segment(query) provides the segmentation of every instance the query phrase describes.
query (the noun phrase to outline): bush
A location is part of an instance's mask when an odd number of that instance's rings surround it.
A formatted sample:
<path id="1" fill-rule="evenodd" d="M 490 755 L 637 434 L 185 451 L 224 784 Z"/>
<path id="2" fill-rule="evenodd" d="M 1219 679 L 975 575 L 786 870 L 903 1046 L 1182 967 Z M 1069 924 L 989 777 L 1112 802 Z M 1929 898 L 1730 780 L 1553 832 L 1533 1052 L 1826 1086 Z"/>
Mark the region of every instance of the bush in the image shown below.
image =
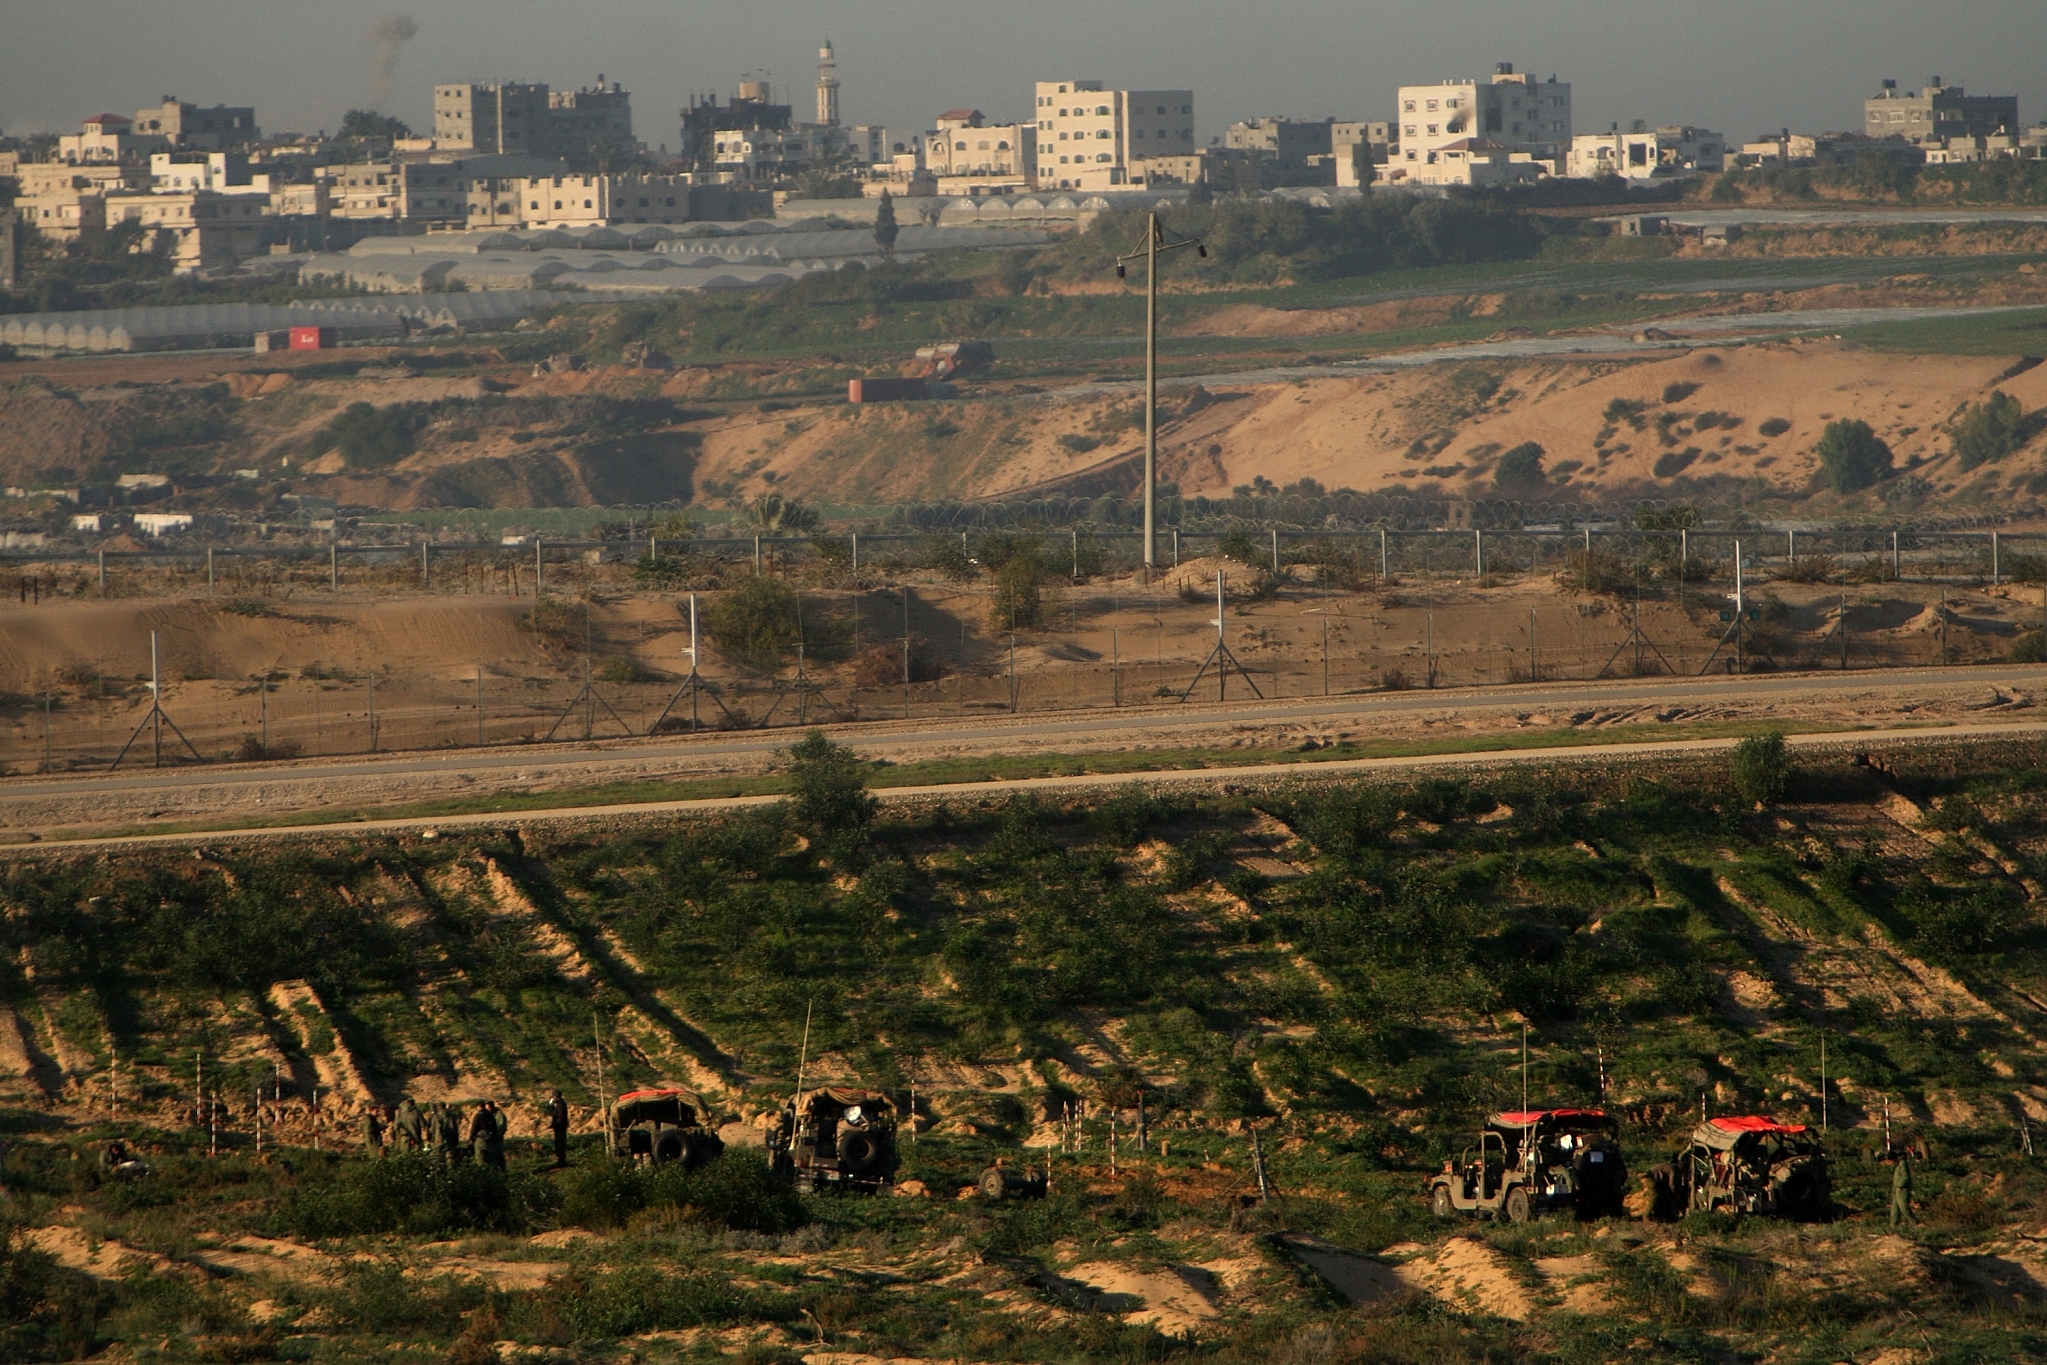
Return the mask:
<path id="1" fill-rule="evenodd" d="M 377 469 L 398 463 L 414 451 L 414 434 L 426 423 L 425 408 L 416 404 L 400 404 L 377 408 L 366 402 L 348 404 L 332 421 L 323 434 L 323 448 L 337 448 L 348 466 L 360 469 Z"/>
<path id="2" fill-rule="evenodd" d="M 97 1345 L 99 1319 L 106 1310 L 108 1294 L 84 1276 L 62 1269 L 52 1257 L 27 1245 L 16 1229 L 0 1227 L 0 1361 L 76 1360 L 89 1356 Z"/>
<path id="3" fill-rule="evenodd" d="M 1701 452 L 1697 447 L 1688 447 L 1680 451 L 1669 451 L 1659 456 L 1652 469 L 1654 476 L 1660 478 L 1671 478 L 1681 473 L 1695 462 Z"/>
<path id="4" fill-rule="evenodd" d="M 283 1231 L 315 1239 L 393 1233 L 430 1237 L 465 1230 L 513 1233 L 523 1231 L 553 1200 L 548 1186 L 475 1161 L 449 1163 L 433 1152 L 397 1152 L 382 1160 L 354 1161 L 341 1167 L 331 1182 L 303 1187 L 291 1193 L 276 1218 Z"/>
<path id="5" fill-rule="evenodd" d="M 969 581 L 974 575 L 975 567 L 964 543 L 959 537 L 942 533 L 926 535 L 919 544 L 918 563 L 920 567 L 940 573 L 949 580 L 960 582 Z"/>
<path id="6" fill-rule="evenodd" d="M 1733 751 L 1731 773 L 1735 788 L 1744 800 L 1760 806 L 1770 806 L 1781 800 L 1788 788 L 1791 770 L 1783 732 L 1773 730 L 1741 739 Z"/>
<path id="7" fill-rule="evenodd" d="M 1091 435 L 1076 433 L 1064 433 L 1057 438 L 1059 445 L 1070 453 L 1083 454 L 1097 449 L 1102 443 L 1099 438 Z"/>
<path id="8" fill-rule="evenodd" d="M 2007 658 L 2007 662 L 2031 664 L 2047 662 L 2047 635 L 2038 629 L 2021 635 L 2015 640 Z"/>
<path id="9" fill-rule="evenodd" d="M 720 594 L 708 611 L 708 631 L 723 652 L 758 668 L 774 668 L 798 643 L 801 630 L 800 607 L 795 593 L 783 580 L 758 575 L 743 581 L 739 587 Z"/>
<path id="10" fill-rule="evenodd" d="M 1772 417 L 1759 424 L 1758 431 L 1762 436 L 1773 438 L 1789 431 L 1792 424 L 1787 420 L 1780 417 Z"/>
<path id="11" fill-rule="evenodd" d="M 1045 545 L 1032 536 L 999 534 L 987 537 L 983 543 L 983 558 L 994 568 L 995 586 L 992 616 L 997 630 L 1017 630 L 1034 628 L 1042 624 L 1045 614 L 1042 581 L 1047 574 Z"/>
<path id="12" fill-rule="evenodd" d="M 1609 401 L 1602 414 L 1604 422 L 1610 426 L 1617 426 L 1624 422 L 1633 423 L 1646 411 L 1647 404 L 1641 401 L 1615 397 Z"/>
<path id="13" fill-rule="evenodd" d="M 1662 391 L 1662 400 L 1666 405 L 1680 402 L 1694 393 L 1701 387 L 1698 383 L 1683 381 L 1674 381 L 1667 384 Z"/>
<path id="14" fill-rule="evenodd" d="M 1543 467 L 1544 448 L 1536 442 L 1528 441 L 1513 447 L 1500 456 L 1494 475 L 1495 485 L 1502 490 L 1528 489 L 1537 488 L 1546 483 L 1546 474 Z"/>
<path id="15" fill-rule="evenodd" d="M 849 747 L 831 742 L 822 730 L 813 730 L 789 751 L 793 784 L 790 803 L 796 824 L 816 840 L 828 841 L 862 833 L 872 821 L 878 804 L 867 788 L 867 764 Z"/>
<path id="16" fill-rule="evenodd" d="M 1872 486 L 1893 471 L 1893 455 L 1888 445 L 1879 438 L 1867 422 L 1859 419 L 1838 419 L 1826 427 L 1818 444 L 1822 473 L 1829 487 L 1841 494 L 1853 493 Z"/>
<path id="17" fill-rule="evenodd" d="M 2021 445 L 2025 413 L 2020 402 L 2001 391 L 1995 391 L 1986 403 L 1971 407 L 1954 428 L 1952 440 L 1960 469 L 1966 471 L 2000 460 L 2015 451 Z"/>
<path id="18" fill-rule="evenodd" d="M 1269 541 L 1262 541 L 1249 530 L 1238 528 L 1226 532 L 1218 538 L 1217 551 L 1219 556 L 1253 567 L 1269 566 L 1271 558 Z"/>
<path id="19" fill-rule="evenodd" d="M 649 1209 L 688 1210 L 692 1219 L 738 1230 L 782 1235 L 804 1225 L 809 1220 L 802 1202 L 787 1182 L 775 1175 L 765 1161 L 748 1152 L 731 1151 L 692 1171 L 677 1166 L 647 1167 L 603 1160 L 575 1167 L 561 1179 L 560 1223 L 603 1231 L 622 1227 L 636 1214 Z"/>

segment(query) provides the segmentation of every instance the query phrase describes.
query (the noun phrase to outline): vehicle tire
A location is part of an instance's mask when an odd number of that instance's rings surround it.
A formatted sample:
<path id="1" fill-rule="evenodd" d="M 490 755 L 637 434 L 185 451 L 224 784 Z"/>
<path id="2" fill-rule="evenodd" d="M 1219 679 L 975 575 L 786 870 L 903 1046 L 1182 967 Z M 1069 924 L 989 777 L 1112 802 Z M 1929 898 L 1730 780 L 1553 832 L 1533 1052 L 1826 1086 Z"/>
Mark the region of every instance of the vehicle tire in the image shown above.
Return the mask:
<path id="1" fill-rule="evenodd" d="M 1007 1172 L 998 1167 L 989 1167 L 981 1175 L 979 1181 L 979 1192 L 985 1198 L 991 1200 L 1000 1200 L 1006 1197 L 1008 1190 Z"/>
<path id="2" fill-rule="evenodd" d="M 673 1162 L 687 1162 L 690 1149 L 689 1137 L 680 1128 L 662 1128 L 653 1135 L 651 1156 L 654 1164 L 667 1164 Z"/>
<path id="3" fill-rule="evenodd" d="M 1457 1213 L 1449 1187 L 1443 1184 L 1437 1184 L 1434 1189 L 1431 1200 L 1431 1209 L 1434 1216 L 1443 1219 L 1454 1218 Z"/>
<path id="4" fill-rule="evenodd" d="M 1506 1217 L 1511 1223 L 1522 1224 L 1529 1222 L 1532 1215 L 1532 1209 L 1530 1197 L 1525 1187 L 1518 1186 L 1508 1192 L 1502 1208 Z"/>
<path id="5" fill-rule="evenodd" d="M 850 1172 L 868 1172 L 877 1170 L 885 1163 L 886 1149 L 881 1139 L 875 1134 L 858 1130 L 850 1130 L 841 1135 L 838 1145 L 838 1153 L 841 1169 Z"/>

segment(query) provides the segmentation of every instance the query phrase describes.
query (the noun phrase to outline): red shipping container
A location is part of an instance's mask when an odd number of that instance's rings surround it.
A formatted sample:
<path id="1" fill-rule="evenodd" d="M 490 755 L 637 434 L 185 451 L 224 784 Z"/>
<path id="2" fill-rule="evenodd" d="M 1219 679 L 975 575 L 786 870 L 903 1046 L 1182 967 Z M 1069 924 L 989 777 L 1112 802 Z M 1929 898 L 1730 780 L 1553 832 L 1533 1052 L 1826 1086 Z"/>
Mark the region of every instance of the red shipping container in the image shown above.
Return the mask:
<path id="1" fill-rule="evenodd" d="M 289 345 L 291 350 L 313 350 L 333 348 L 336 344 L 336 330 L 330 326 L 294 326 L 290 328 Z"/>

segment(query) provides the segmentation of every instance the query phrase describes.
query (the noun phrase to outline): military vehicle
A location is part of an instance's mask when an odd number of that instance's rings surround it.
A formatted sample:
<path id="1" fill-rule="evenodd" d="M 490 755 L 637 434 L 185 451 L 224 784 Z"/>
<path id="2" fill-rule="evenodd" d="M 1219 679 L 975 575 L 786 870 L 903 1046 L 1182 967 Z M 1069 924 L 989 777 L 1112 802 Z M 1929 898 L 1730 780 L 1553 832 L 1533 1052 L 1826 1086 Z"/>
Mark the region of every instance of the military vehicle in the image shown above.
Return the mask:
<path id="1" fill-rule="evenodd" d="M 1431 1211 L 1447 1219 L 1461 1212 L 1474 1212 L 1520 1223 L 1542 1213 L 1569 1210 L 1586 1219 L 1619 1214 L 1627 1177 L 1613 1118 L 1598 1109 L 1565 1109 L 1496 1113 L 1481 1130 L 1475 1150 L 1469 1147 L 1431 1181 Z"/>
<path id="2" fill-rule="evenodd" d="M 619 1096 L 612 1106 L 609 1138 L 613 1154 L 648 1161 L 657 1165 L 676 1163 L 691 1170 L 722 1154 L 725 1146 L 714 1130 L 704 1124 L 702 1100 L 685 1090 L 664 1087 L 635 1090 Z"/>
<path id="3" fill-rule="evenodd" d="M 874 1193 L 890 1185 L 900 1164 L 896 1144 L 896 1109 L 887 1097 L 876 1092 L 849 1088 L 830 1088 L 807 1092 L 784 1109 L 779 1127 L 771 1136 L 771 1157 L 776 1168 L 792 1175 L 797 1188 L 807 1193 L 822 1188 Z"/>
<path id="4" fill-rule="evenodd" d="M 1667 1166 L 1658 1166 L 1651 1173 L 1660 1210 L 1669 1216 L 1696 1209 L 1799 1218 L 1821 1218 L 1831 1203 L 1831 1187 L 1827 1159 L 1818 1133 L 1807 1125 L 1781 1123 L 1764 1115 L 1714 1117 L 1695 1127 L 1689 1141 Z"/>

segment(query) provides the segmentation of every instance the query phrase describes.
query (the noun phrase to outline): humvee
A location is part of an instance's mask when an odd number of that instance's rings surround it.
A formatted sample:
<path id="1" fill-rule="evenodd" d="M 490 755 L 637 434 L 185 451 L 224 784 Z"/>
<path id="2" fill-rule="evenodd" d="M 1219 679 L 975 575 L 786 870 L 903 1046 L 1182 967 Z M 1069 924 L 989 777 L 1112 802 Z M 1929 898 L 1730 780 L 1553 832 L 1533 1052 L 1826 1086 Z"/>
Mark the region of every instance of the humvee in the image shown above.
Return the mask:
<path id="1" fill-rule="evenodd" d="M 1714 1117 L 1699 1124 L 1668 1166 L 1658 1166 L 1651 1174 L 1660 1207 L 1669 1213 L 1710 1210 L 1801 1218 L 1822 1217 L 1831 1202 L 1830 1176 L 1825 1151 L 1817 1133 L 1807 1125 L 1781 1123 L 1764 1115 Z"/>
<path id="2" fill-rule="evenodd" d="M 682 1089 L 662 1087 L 635 1090 L 619 1096 L 612 1107 L 609 1141 L 613 1155 L 642 1158 L 658 1165 L 677 1163 L 690 1170 L 720 1156 L 725 1146 L 715 1131 L 702 1122 L 702 1100 Z"/>
<path id="3" fill-rule="evenodd" d="M 849 1087 L 813 1090 L 784 1109 L 779 1127 L 771 1136 L 771 1157 L 776 1168 L 792 1175 L 797 1188 L 807 1193 L 822 1187 L 873 1193 L 891 1184 L 898 1165 L 895 1107 L 885 1095 Z"/>
<path id="4" fill-rule="evenodd" d="M 1619 1213 L 1627 1179 L 1613 1119 L 1602 1111 L 1588 1108 L 1496 1113 L 1480 1132 L 1475 1154 L 1469 1147 L 1431 1181 L 1431 1211 L 1447 1219 L 1461 1212 L 1478 1212 L 1520 1223 L 1542 1213 L 1568 1209 L 1587 1219 Z"/>

